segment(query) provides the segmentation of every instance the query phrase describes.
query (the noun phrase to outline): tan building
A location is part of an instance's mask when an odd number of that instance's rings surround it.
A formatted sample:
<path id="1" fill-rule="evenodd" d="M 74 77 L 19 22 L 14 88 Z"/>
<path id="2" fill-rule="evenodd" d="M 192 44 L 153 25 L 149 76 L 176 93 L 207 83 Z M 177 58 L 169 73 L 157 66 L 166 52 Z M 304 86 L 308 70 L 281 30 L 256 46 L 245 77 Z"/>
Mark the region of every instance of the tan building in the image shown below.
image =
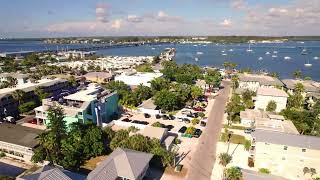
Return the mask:
<path id="1" fill-rule="evenodd" d="M 239 89 L 247 89 L 255 92 L 257 91 L 259 87 L 268 87 L 266 88 L 273 87 L 282 87 L 283 85 L 283 83 L 278 79 L 270 76 L 259 74 L 249 74 L 245 73 L 243 74 L 239 74 Z"/>
<path id="2" fill-rule="evenodd" d="M 97 83 L 105 83 L 110 81 L 113 80 L 114 76 L 112 73 L 104 72 L 90 72 L 86 74 L 83 76 L 87 79 L 86 80 Z"/>
<path id="3" fill-rule="evenodd" d="M 313 168 L 319 173 L 320 171 L 320 138 L 318 137 L 301 135 L 297 134 L 292 134 L 267 130 L 256 129 L 252 134 L 252 147 L 250 153 L 254 161 L 254 167 L 258 169 L 261 168 L 268 168 L 272 174 L 279 175 L 285 177 L 289 179 L 304 179 L 303 167 L 306 167 L 310 169 Z"/>
<path id="4" fill-rule="evenodd" d="M 279 112 L 286 108 L 287 101 L 288 95 L 285 91 L 276 88 L 272 88 L 260 87 L 262 88 L 258 88 L 255 104 L 255 109 L 260 110 L 266 110 L 267 106 L 270 101 L 275 101 L 277 106 L 275 111 L 278 112 Z"/>

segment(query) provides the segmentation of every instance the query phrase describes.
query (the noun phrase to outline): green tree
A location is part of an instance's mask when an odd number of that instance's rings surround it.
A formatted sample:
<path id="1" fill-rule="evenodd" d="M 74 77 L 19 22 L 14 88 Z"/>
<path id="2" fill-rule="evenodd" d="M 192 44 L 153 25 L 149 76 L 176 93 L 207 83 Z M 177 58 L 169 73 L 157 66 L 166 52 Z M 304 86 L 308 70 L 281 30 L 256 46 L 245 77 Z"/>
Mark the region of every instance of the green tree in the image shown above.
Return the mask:
<path id="1" fill-rule="evenodd" d="M 246 151 L 250 151 L 249 150 L 251 146 L 251 141 L 249 140 L 245 140 L 244 147 Z"/>
<path id="2" fill-rule="evenodd" d="M 293 77 L 296 79 L 298 79 L 302 77 L 302 73 L 301 70 L 295 70 L 293 73 Z"/>
<path id="3" fill-rule="evenodd" d="M 25 91 L 19 89 L 15 90 L 12 94 L 12 98 L 13 96 L 14 100 L 18 101 L 19 106 L 24 100 L 25 96 L 25 93 L 26 95 Z"/>
<path id="4" fill-rule="evenodd" d="M 13 88 L 14 86 L 15 88 L 18 83 L 17 79 L 13 77 L 10 76 L 6 78 L 8 83 L 8 87 Z"/>
<path id="5" fill-rule="evenodd" d="M 244 110 L 245 108 L 245 106 L 241 103 L 241 99 L 239 95 L 233 94 L 231 98 L 226 107 L 226 112 L 228 115 L 227 120 L 228 118 L 228 122 L 229 126 L 232 122 L 236 122 L 240 120 L 240 112 Z"/>
<path id="6" fill-rule="evenodd" d="M 44 99 L 50 96 L 52 94 L 45 92 L 44 92 L 43 88 L 39 86 L 37 86 L 34 91 L 34 94 L 38 97 L 40 102 Z"/>
<path id="7" fill-rule="evenodd" d="M 199 124 L 200 120 L 197 118 L 193 118 L 191 122 L 194 126 L 195 125 Z"/>
<path id="8" fill-rule="evenodd" d="M 237 89 L 239 86 L 239 77 L 235 75 L 231 77 L 231 86 L 233 90 Z"/>
<path id="9" fill-rule="evenodd" d="M 167 80 L 161 77 L 154 79 L 150 82 L 151 84 L 151 88 L 154 95 L 155 93 L 164 89 L 170 88 L 169 87 L 169 83 L 171 83 Z"/>
<path id="10" fill-rule="evenodd" d="M 135 90 L 134 92 L 136 95 L 139 102 L 141 102 L 148 99 L 152 97 L 152 91 L 150 87 L 145 86 L 142 84 L 140 84 Z"/>
<path id="11" fill-rule="evenodd" d="M 187 134 L 194 135 L 194 134 L 196 130 L 196 128 L 192 126 L 191 126 L 187 128 L 185 133 Z"/>
<path id="12" fill-rule="evenodd" d="M 175 80 L 179 83 L 185 84 L 189 84 L 189 85 L 193 84 L 193 75 L 189 74 L 179 74 L 175 75 Z"/>
<path id="13" fill-rule="evenodd" d="M 242 99 L 244 102 L 250 100 L 252 100 L 252 97 L 255 96 L 255 92 L 254 92 L 250 90 L 247 89 L 241 93 Z"/>
<path id="14" fill-rule="evenodd" d="M 259 172 L 265 174 L 270 174 L 270 170 L 266 168 L 261 168 L 260 167 Z"/>
<path id="15" fill-rule="evenodd" d="M 231 167 L 225 170 L 225 175 L 226 179 L 231 180 L 238 180 L 242 179 L 242 171 L 237 167 Z"/>
<path id="16" fill-rule="evenodd" d="M 163 89 L 155 94 L 154 99 L 154 104 L 161 108 L 161 109 L 166 110 L 172 111 L 179 108 L 181 104 L 180 103 L 179 98 L 177 93 L 169 91 L 170 90 Z"/>
<path id="17" fill-rule="evenodd" d="M 162 125 L 161 123 L 157 121 L 158 122 L 154 122 L 151 126 L 156 127 L 158 127 L 162 128 L 163 127 L 163 123 Z"/>
<path id="18" fill-rule="evenodd" d="M 144 65 L 140 65 L 136 67 L 136 71 L 139 72 L 154 72 L 151 66 L 151 64 L 142 64 Z"/>
<path id="19" fill-rule="evenodd" d="M 276 110 L 277 106 L 276 102 L 272 100 L 270 102 L 269 100 L 267 107 L 266 106 L 266 111 L 273 112 Z"/>
<path id="20" fill-rule="evenodd" d="M 219 164 L 223 165 L 222 166 L 226 167 L 226 165 L 230 163 L 232 159 L 232 156 L 227 153 L 220 153 L 219 156 Z"/>
<path id="21" fill-rule="evenodd" d="M 86 159 L 91 157 L 95 157 L 101 155 L 105 152 L 103 136 L 103 132 L 101 128 L 97 126 L 93 125 L 91 125 L 86 131 L 81 141 L 81 143 L 83 146 L 83 154 L 84 154 Z"/>
<path id="22" fill-rule="evenodd" d="M 110 144 L 110 148 L 113 150 L 117 148 L 118 146 L 119 148 L 120 143 L 125 140 L 129 137 L 129 132 L 125 130 L 120 130 L 118 131 L 117 131 L 114 137 L 111 141 Z"/>
<path id="23" fill-rule="evenodd" d="M 203 95 L 203 91 L 200 87 L 196 86 L 191 86 L 191 97 L 194 99 L 196 99 L 202 95 Z"/>
<path id="24" fill-rule="evenodd" d="M 19 110 L 21 113 L 25 113 L 30 111 L 37 107 L 36 103 L 34 101 L 30 101 L 30 102 L 23 103 L 19 105 Z"/>
<path id="25" fill-rule="evenodd" d="M 78 85 L 77 84 L 76 78 L 72 75 L 68 77 L 68 81 L 70 85 L 74 87 Z"/>

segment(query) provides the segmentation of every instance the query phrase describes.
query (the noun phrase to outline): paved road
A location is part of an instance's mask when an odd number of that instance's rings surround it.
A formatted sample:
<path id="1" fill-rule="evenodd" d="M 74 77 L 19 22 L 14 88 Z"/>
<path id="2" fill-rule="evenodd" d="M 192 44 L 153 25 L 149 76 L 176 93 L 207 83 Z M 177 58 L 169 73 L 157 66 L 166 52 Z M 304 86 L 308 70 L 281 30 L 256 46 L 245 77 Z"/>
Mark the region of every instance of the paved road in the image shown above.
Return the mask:
<path id="1" fill-rule="evenodd" d="M 216 145 L 220 135 L 224 113 L 225 107 L 230 91 L 230 82 L 224 80 L 221 85 L 225 87 L 219 92 L 219 95 L 215 97 L 215 101 L 213 106 L 210 112 L 206 128 L 201 136 L 196 150 L 192 156 L 190 167 L 187 176 L 186 180 L 208 180 L 210 179 L 214 163 L 215 163 L 216 149 Z"/>

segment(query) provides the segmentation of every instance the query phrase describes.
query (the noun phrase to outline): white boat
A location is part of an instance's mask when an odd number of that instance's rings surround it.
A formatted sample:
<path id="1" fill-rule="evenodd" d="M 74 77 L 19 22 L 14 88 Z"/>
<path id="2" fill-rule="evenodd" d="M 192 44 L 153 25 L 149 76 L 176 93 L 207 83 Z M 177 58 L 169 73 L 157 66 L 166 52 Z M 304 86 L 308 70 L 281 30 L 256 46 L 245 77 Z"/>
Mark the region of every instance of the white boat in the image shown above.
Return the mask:
<path id="1" fill-rule="evenodd" d="M 259 57 L 258 60 L 263 60 L 263 57 Z"/>
<path id="2" fill-rule="evenodd" d="M 223 50 L 220 52 L 225 53 L 225 50 Z"/>
<path id="3" fill-rule="evenodd" d="M 277 55 L 272 55 L 272 58 L 277 58 Z"/>
<path id="4" fill-rule="evenodd" d="M 292 58 L 288 56 L 285 56 L 284 59 L 286 60 L 290 60 Z"/>
<path id="5" fill-rule="evenodd" d="M 227 54 L 225 53 L 223 53 L 222 56 L 227 56 Z"/>
<path id="6" fill-rule="evenodd" d="M 154 46 L 153 48 L 150 49 L 155 50 Z"/>
<path id="7" fill-rule="evenodd" d="M 250 52 L 254 51 L 252 50 L 250 45 L 251 45 L 249 42 L 249 48 L 245 51 Z"/>
<path id="8" fill-rule="evenodd" d="M 199 45 L 194 45 L 192 46 L 197 47 Z"/>
<path id="9" fill-rule="evenodd" d="M 270 52 L 267 52 L 264 54 L 269 55 L 270 55 Z"/>
<path id="10" fill-rule="evenodd" d="M 317 57 L 315 57 L 312 59 L 318 60 L 320 58 L 316 56 Z"/>
<path id="11" fill-rule="evenodd" d="M 202 52 L 197 52 L 196 54 L 198 55 L 202 55 L 204 53 Z"/>
<path id="12" fill-rule="evenodd" d="M 308 53 L 306 48 L 304 48 L 301 53 L 303 55 L 307 55 Z"/>
<path id="13" fill-rule="evenodd" d="M 274 54 L 277 54 L 279 52 L 277 51 L 273 51 Z"/>
<path id="14" fill-rule="evenodd" d="M 233 52 L 233 49 L 229 49 L 229 52 Z"/>
<path id="15" fill-rule="evenodd" d="M 198 59 L 197 57 L 193 59 L 197 62 L 199 61 L 199 58 Z"/>
<path id="16" fill-rule="evenodd" d="M 309 61 L 309 59 L 307 59 L 307 62 L 303 65 L 306 67 L 311 67 L 312 65 Z"/>

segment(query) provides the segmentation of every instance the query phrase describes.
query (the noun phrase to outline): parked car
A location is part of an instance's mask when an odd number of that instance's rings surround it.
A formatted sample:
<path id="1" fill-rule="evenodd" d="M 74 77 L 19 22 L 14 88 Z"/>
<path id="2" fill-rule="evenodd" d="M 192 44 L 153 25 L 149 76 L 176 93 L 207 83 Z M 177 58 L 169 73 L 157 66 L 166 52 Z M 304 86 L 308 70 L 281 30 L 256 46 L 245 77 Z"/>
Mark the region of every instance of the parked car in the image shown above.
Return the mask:
<path id="1" fill-rule="evenodd" d="M 183 121 L 188 124 L 191 122 L 188 118 L 184 118 Z"/>
<path id="2" fill-rule="evenodd" d="M 206 126 L 206 122 L 202 121 L 200 122 L 200 126 L 205 127 Z"/>
<path id="3" fill-rule="evenodd" d="M 170 120 L 174 120 L 175 118 L 176 117 L 170 114 L 169 117 Z"/>
<path id="4" fill-rule="evenodd" d="M 192 112 L 189 110 L 183 110 L 182 109 L 181 114 L 190 114 Z"/>
<path id="5" fill-rule="evenodd" d="M 200 129 L 196 129 L 194 135 L 193 136 L 197 138 L 199 138 L 201 136 L 202 132 L 202 130 Z"/>
<path id="6" fill-rule="evenodd" d="M 164 120 L 168 120 L 170 118 L 166 115 L 163 115 L 162 118 Z"/>
<path id="7" fill-rule="evenodd" d="M 191 114 L 187 114 L 187 117 L 193 118 L 197 118 L 198 117 L 198 113 L 189 113 Z"/>
<path id="8" fill-rule="evenodd" d="M 158 114 L 155 115 L 156 119 L 160 119 L 162 117 Z"/>
<path id="9" fill-rule="evenodd" d="M 200 112 L 198 111 L 202 112 L 206 110 L 205 109 L 200 107 L 196 107 L 192 110 Z"/>
<path id="10" fill-rule="evenodd" d="M 178 132 L 179 133 L 183 133 L 181 134 L 186 133 L 184 132 L 188 129 L 186 128 L 188 127 L 184 126 L 180 128 Z"/>
<path id="11" fill-rule="evenodd" d="M 132 121 L 128 118 L 126 118 L 121 121 L 125 122 L 130 122 Z"/>
<path id="12" fill-rule="evenodd" d="M 146 118 L 150 118 L 152 116 L 147 113 L 144 113 L 144 117 Z"/>
<path id="13" fill-rule="evenodd" d="M 179 122 L 183 122 L 183 119 L 185 118 L 179 117 L 178 120 Z"/>
<path id="14" fill-rule="evenodd" d="M 254 132 L 254 129 L 248 128 L 244 130 L 244 133 L 248 134 L 252 134 L 250 133 Z"/>
<path id="15" fill-rule="evenodd" d="M 11 123 L 15 123 L 15 120 L 12 116 L 8 116 L 3 119 L 3 120 Z"/>
<path id="16" fill-rule="evenodd" d="M 29 120 L 28 123 L 33 124 L 37 124 L 37 120 L 35 119 L 31 119 L 33 120 Z"/>

